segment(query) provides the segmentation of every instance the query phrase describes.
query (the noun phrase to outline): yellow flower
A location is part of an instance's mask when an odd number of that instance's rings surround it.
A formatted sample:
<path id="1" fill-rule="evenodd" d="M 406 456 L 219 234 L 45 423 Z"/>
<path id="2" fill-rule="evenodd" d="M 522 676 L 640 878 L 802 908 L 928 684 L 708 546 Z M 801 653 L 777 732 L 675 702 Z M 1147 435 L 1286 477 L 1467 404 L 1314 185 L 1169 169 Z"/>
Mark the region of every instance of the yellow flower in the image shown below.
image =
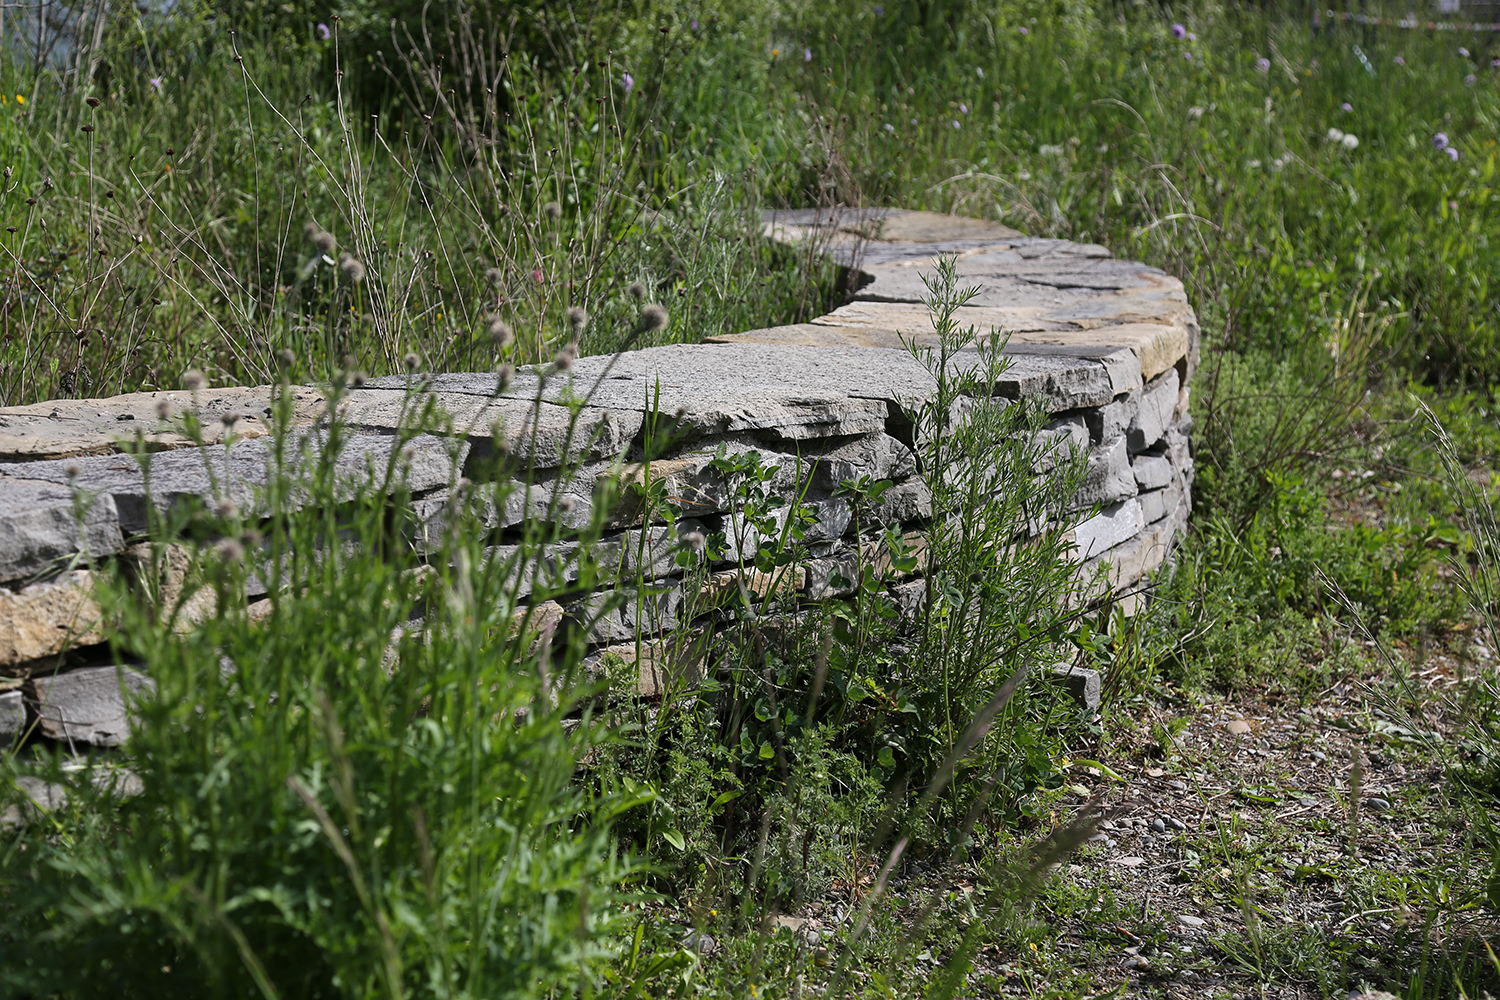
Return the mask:
<path id="1" fill-rule="evenodd" d="M 26 103 L 24 96 L 20 94 L 16 94 L 16 99 L 17 103 L 23 105 Z"/>

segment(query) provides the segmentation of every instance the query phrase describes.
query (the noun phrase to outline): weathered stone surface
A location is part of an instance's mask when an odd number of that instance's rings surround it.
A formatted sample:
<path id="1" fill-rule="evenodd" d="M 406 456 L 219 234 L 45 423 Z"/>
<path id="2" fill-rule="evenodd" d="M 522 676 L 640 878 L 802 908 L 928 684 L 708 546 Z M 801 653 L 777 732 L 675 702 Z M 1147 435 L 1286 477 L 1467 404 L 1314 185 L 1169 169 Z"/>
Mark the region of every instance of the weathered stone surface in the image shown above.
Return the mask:
<path id="1" fill-rule="evenodd" d="M 136 393 L 99 399 L 57 400 L 20 407 L 0 408 L 0 462 L 31 461 L 106 454 L 134 447 L 138 433 L 147 451 L 190 447 L 195 443 L 184 431 L 181 416 L 185 411 L 196 414 L 204 443 L 220 445 L 228 432 L 238 438 L 258 438 L 269 433 L 275 401 L 279 398 L 280 386 L 206 389 L 195 394 L 185 391 Z M 310 387 L 292 387 L 292 423 L 297 426 L 314 422 L 323 412 L 323 395 Z M 221 419 L 228 414 L 239 414 L 231 429 Z M 167 420 L 162 420 L 158 408 L 164 404 L 171 410 Z"/>
<path id="2" fill-rule="evenodd" d="M 12 590 L 0 587 L 0 675 L 14 673 L 18 667 L 29 662 L 59 655 L 72 647 L 103 642 L 106 637 L 102 622 L 102 612 L 93 595 L 94 580 L 91 571 L 77 570 L 57 579 Z"/>
<path id="3" fill-rule="evenodd" d="M 59 561 L 77 555 L 98 558 L 110 555 L 124 546 L 116 504 L 110 495 L 97 496 L 84 489 L 77 494 L 66 485 L 66 474 L 62 484 L 26 480 L 17 482 L 0 475 L 0 582 L 18 580 L 48 569 Z"/>
<path id="4" fill-rule="evenodd" d="M 1142 515 L 1147 524 L 1153 523 L 1174 513 L 1177 507 L 1186 500 L 1186 488 L 1180 479 L 1174 475 L 1173 480 L 1168 486 L 1140 494 L 1139 498 L 1142 508 Z"/>
<path id="5" fill-rule="evenodd" d="M 17 689 L 0 692 L 0 748 L 6 747 L 14 743 L 26 731 L 26 711 L 22 692 Z"/>
<path id="6" fill-rule="evenodd" d="M 106 666 L 81 668 L 60 674 L 29 679 L 24 689 L 27 700 L 38 721 L 38 730 L 47 737 L 76 744 L 115 746 L 125 742 L 130 732 L 126 690 L 131 699 L 155 686 L 146 675 L 129 668 Z"/>
<path id="7" fill-rule="evenodd" d="M 1143 491 L 1158 490 L 1170 484 L 1173 478 L 1173 469 L 1170 461 L 1164 456 L 1142 453 L 1132 458 L 1132 469 L 1139 487 Z"/>
<path id="8" fill-rule="evenodd" d="M 1100 706 L 1101 692 L 1101 677 L 1098 671 L 1092 669 L 1079 667 L 1068 663 L 1057 663 L 1052 668 L 1052 676 L 1058 680 L 1078 707 L 1089 713 L 1097 712 Z"/>
<path id="9" fill-rule="evenodd" d="M 66 789 L 61 785 L 30 776 L 22 776 L 15 779 L 15 784 L 21 795 L 21 801 L 6 807 L 0 814 L 0 828 L 12 828 L 20 826 L 39 813 L 49 813 L 56 812 L 66 807 L 68 800 Z"/>
<path id="10" fill-rule="evenodd" d="M 1139 407 L 1139 387 L 1135 392 L 1122 396 L 1087 413 L 1086 417 L 1092 439 L 1097 444 L 1107 443 L 1123 436 L 1134 419 Z"/>
<path id="11" fill-rule="evenodd" d="M 1182 503 L 1168 516 L 1149 525 L 1132 539 L 1080 565 L 1079 579 L 1087 584 L 1094 583 L 1098 589 L 1084 592 L 1083 597 L 1087 599 L 1112 590 L 1119 593 L 1143 583 L 1148 575 L 1164 565 L 1178 537 L 1186 527 L 1187 505 Z"/>
<path id="12" fill-rule="evenodd" d="M 120 529 L 127 535 L 145 534 L 149 525 L 148 511 L 153 507 L 164 517 L 185 503 L 200 503 L 211 512 L 218 512 L 227 499 L 248 514 L 258 512 L 256 490 L 266 484 L 274 466 L 274 452 L 267 440 L 237 441 L 227 452 L 221 447 L 160 452 L 149 455 L 149 485 L 141 462 L 131 455 L 107 455 L 66 460 L 0 465 L 0 497 L 18 489 L 50 483 L 57 487 L 71 483 L 86 494 L 112 499 Z M 366 483 L 381 483 L 399 441 L 386 435 L 352 435 L 336 462 L 340 494 L 345 499 Z M 396 479 L 416 492 L 447 484 L 456 472 L 446 441 L 424 434 L 401 446 L 395 458 Z M 286 457 L 288 471 L 295 472 L 301 463 L 299 447 L 290 445 Z M 313 448 L 322 435 L 315 435 L 308 445 Z"/>
<path id="13" fill-rule="evenodd" d="M 1127 431 L 1127 436 L 1131 452 L 1144 451 L 1161 440 L 1169 424 L 1178 399 L 1179 382 L 1176 370 L 1171 369 L 1148 386 L 1143 393 L 1138 409 Z"/>
<path id="14" fill-rule="evenodd" d="M 1074 558 L 1080 561 L 1085 561 L 1129 540 L 1140 532 L 1145 523 L 1140 503 L 1134 498 L 1106 508 L 1099 513 L 1077 525 L 1073 530 L 1076 547 Z"/>
<path id="15" fill-rule="evenodd" d="M 1089 457 L 1086 474 L 1075 501 L 1078 508 L 1086 508 L 1096 505 L 1105 506 L 1135 495 L 1138 490 L 1131 468 L 1125 438 L 1121 437 L 1112 442 L 1096 447 Z"/>

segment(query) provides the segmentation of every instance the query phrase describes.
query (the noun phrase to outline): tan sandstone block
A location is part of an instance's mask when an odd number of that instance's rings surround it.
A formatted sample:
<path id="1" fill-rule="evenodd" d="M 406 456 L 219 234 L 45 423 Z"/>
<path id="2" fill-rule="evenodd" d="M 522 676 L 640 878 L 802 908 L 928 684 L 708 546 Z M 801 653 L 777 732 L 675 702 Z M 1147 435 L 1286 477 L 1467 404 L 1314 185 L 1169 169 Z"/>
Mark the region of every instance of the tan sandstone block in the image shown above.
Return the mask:
<path id="1" fill-rule="evenodd" d="M 30 661 L 56 656 L 74 647 L 102 642 L 107 637 L 102 624 L 103 613 L 94 596 L 94 576 L 90 571 L 78 570 L 58 579 L 13 590 L 0 588 L 0 674 L 14 674 L 17 667 Z"/>

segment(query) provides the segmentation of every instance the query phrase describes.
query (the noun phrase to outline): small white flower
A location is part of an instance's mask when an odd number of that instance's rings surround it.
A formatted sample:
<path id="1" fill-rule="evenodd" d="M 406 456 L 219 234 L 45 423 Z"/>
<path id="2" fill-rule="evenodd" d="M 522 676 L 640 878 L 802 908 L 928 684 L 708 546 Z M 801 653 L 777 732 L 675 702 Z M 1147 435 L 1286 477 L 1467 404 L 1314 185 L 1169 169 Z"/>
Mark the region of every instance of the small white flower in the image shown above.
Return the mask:
<path id="1" fill-rule="evenodd" d="M 1330 128 L 1327 133 L 1327 138 L 1329 142 L 1340 142 L 1344 139 L 1345 135 L 1342 131 L 1336 128 Z"/>
<path id="2" fill-rule="evenodd" d="M 985 75 L 983 69 L 976 67 L 976 71 L 978 78 L 983 79 Z"/>
<path id="3" fill-rule="evenodd" d="M 1252 159 L 1247 162 L 1247 167 L 1252 170 L 1259 169 L 1262 165 L 1260 160 L 1256 159 Z"/>
<path id="4" fill-rule="evenodd" d="M 1045 156 L 1059 156 L 1064 154 L 1064 147 L 1060 145 L 1043 144 L 1038 147 L 1038 154 Z"/>
<path id="5" fill-rule="evenodd" d="M 1199 119 L 1205 114 L 1205 108 L 1198 106 L 1194 106 L 1189 108 L 1187 113 L 1190 119 Z"/>
<path id="6" fill-rule="evenodd" d="M 1017 173 L 1017 178 L 1022 181 L 1030 180 L 1032 176 L 1030 172 L 1025 168 L 1021 168 Z"/>
<path id="7" fill-rule="evenodd" d="M 1357 148 L 1359 144 L 1359 138 L 1355 135 L 1351 133 L 1343 135 L 1342 144 L 1347 149 L 1352 150 Z"/>

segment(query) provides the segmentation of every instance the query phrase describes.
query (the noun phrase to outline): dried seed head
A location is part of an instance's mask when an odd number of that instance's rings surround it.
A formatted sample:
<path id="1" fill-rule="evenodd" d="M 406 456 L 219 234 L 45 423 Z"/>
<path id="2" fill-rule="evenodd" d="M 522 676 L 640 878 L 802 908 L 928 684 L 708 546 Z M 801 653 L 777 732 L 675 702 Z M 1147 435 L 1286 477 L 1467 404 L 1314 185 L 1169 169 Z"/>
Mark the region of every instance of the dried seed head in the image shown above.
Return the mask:
<path id="1" fill-rule="evenodd" d="M 243 417 L 238 411 L 228 411 L 221 416 L 221 422 L 226 429 L 231 429 Z"/>
<path id="2" fill-rule="evenodd" d="M 367 379 L 367 375 L 362 371 L 354 371 L 350 377 L 350 384 L 353 388 L 358 389 L 363 387 Z"/>
<path id="3" fill-rule="evenodd" d="M 564 513 L 570 513 L 574 511 L 577 505 L 576 501 L 573 497 L 565 495 L 559 499 L 559 509 Z"/>
<path id="4" fill-rule="evenodd" d="M 314 222 L 309 221 L 304 228 L 304 234 L 308 243 L 322 254 L 331 254 L 337 245 L 335 238 L 331 234 L 317 226 Z"/>
<path id="5" fill-rule="evenodd" d="M 339 266 L 342 279 L 349 284 L 358 284 L 366 278 L 366 269 L 364 264 L 349 254 L 344 252 L 339 259 Z"/>
<path id="6" fill-rule="evenodd" d="M 419 366 L 420 360 L 418 355 L 414 352 L 409 352 L 404 356 L 403 361 L 405 366 L 408 371 L 415 372 Z"/>
<path id="7" fill-rule="evenodd" d="M 568 309 L 567 316 L 567 321 L 570 329 L 575 338 L 582 334 L 589 321 L 589 315 L 585 309 L 580 306 L 573 306 Z"/>
<path id="8" fill-rule="evenodd" d="M 70 463 L 65 466 L 65 474 L 70 481 L 74 481 L 80 476 L 82 471 L 80 466 L 75 463 Z"/>
<path id="9" fill-rule="evenodd" d="M 487 269 L 484 274 L 485 279 L 493 286 L 498 287 L 503 283 L 504 277 L 504 272 L 502 268 L 495 266 Z"/>
<path id="10" fill-rule="evenodd" d="M 244 546 L 235 538 L 224 538 L 217 544 L 216 550 L 221 560 L 227 564 L 237 564 L 244 558 Z"/>
<path id="11" fill-rule="evenodd" d="M 412 462 L 415 458 L 417 453 L 416 448 L 412 445 L 408 444 L 402 451 L 402 458 L 408 463 Z"/>
<path id="12" fill-rule="evenodd" d="M 509 388 L 513 381 L 514 375 L 514 369 L 512 365 L 507 364 L 501 366 L 497 374 L 497 379 L 498 391 L 502 392 Z"/>
<path id="13" fill-rule="evenodd" d="M 99 99 L 94 97 L 90 97 L 86 99 L 86 103 L 92 108 L 97 108 L 101 103 Z"/>
<path id="14" fill-rule="evenodd" d="M 547 219 L 554 222 L 560 219 L 562 215 L 562 206 L 557 201 L 550 201 L 545 203 L 542 210 Z"/>
<path id="15" fill-rule="evenodd" d="M 643 328 L 647 331 L 660 331 L 668 325 L 669 315 L 666 309 L 661 305 L 653 303 L 645 306 L 641 311 L 640 318 Z"/>
<path id="16" fill-rule="evenodd" d="M 283 348 L 277 352 L 276 357 L 280 364 L 284 367 L 291 367 L 296 358 L 295 354 L 290 348 Z"/>
<path id="17" fill-rule="evenodd" d="M 577 343 L 570 343 L 558 352 L 554 360 L 554 369 L 560 372 L 565 372 L 570 370 L 578 352 Z"/>
<path id="18" fill-rule="evenodd" d="M 234 519 L 238 513 L 237 505 L 231 498 L 225 498 L 219 505 L 219 512 L 225 519 Z"/>
<path id="19" fill-rule="evenodd" d="M 643 300 L 647 292 L 646 286 L 641 281 L 635 281 L 630 284 L 627 289 L 629 296 L 637 301 Z"/>
<path id="20" fill-rule="evenodd" d="M 162 421 L 168 421 L 172 415 L 172 404 L 169 398 L 162 397 L 157 400 L 156 407 L 156 411 L 158 418 Z"/>
<path id="21" fill-rule="evenodd" d="M 514 339 L 514 335 L 510 326 L 498 317 L 492 319 L 488 326 L 488 332 L 495 345 L 502 348 L 510 345 Z"/>
<path id="22" fill-rule="evenodd" d="M 695 552 L 703 552 L 706 547 L 706 536 L 700 532 L 693 531 L 685 533 L 681 536 L 680 541 L 685 547 Z"/>
<path id="23" fill-rule="evenodd" d="M 189 369 L 182 377 L 183 384 L 188 390 L 196 392 L 204 388 L 206 382 L 206 378 L 202 372 L 196 369 Z"/>

